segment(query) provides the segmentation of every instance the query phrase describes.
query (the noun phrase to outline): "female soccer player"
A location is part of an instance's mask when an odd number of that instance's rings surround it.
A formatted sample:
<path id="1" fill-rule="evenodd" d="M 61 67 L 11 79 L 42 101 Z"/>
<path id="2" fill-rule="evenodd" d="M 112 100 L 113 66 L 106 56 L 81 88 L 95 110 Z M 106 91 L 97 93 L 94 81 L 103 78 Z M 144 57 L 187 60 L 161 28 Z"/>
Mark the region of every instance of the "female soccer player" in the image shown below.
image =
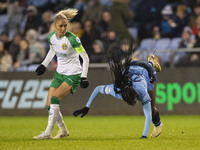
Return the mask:
<path id="1" fill-rule="evenodd" d="M 100 93 L 107 95 L 111 95 L 121 100 L 123 100 L 129 104 L 134 106 L 138 99 L 143 105 L 143 109 L 146 120 L 145 121 L 145 127 L 141 138 L 147 138 L 151 123 L 152 120 L 155 126 L 151 136 L 154 137 L 159 136 L 161 132 L 162 128 L 162 124 L 160 120 L 159 114 L 156 108 L 154 103 L 155 99 L 151 100 L 151 95 L 152 97 L 154 92 L 153 89 L 153 84 L 156 80 L 156 75 L 154 70 L 153 65 L 157 71 L 160 71 L 161 69 L 160 65 L 156 62 L 155 58 L 152 54 L 148 58 L 148 63 L 135 61 L 131 62 L 129 56 L 125 56 L 126 60 L 124 64 L 123 65 L 121 61 L 119 61 L 115 58 L 111 58 L 110 66 L 112 71 L 113 71 L 115 79 L 114 84 L 97 86 L 94 90 L 89 99 L 85 107 L 81 109 L 74 112 L 73 114 L 75 117 L 82 113 L 81 117 L 85 116 L 88 112 L 91 105 L 96 96 Z M 152 115 L 152 108 L 154 112 L 153 118 Z M 154 101 L 153 103 L 150 102 Z"/>
<path id="2" fill-rule="evenodd" d="M 37 136 L 34 136 L 34 139 L 50 139 L 53 128 L 56 122 L 60 129 L 58 133 L 54 138 L 56 139 L 64 137 L 69 135 L 69 131 L 66 127 L 61 115 L 59 104 L 62 99 L 67 96 L 71 93 L 75 93 L 76 89 L 80 83 L 81 88 L 86 88 L 89 84 L 87 80 L 87 74 L 88 70 L 89 60 L 88 56 L 81 43 L 80 39 L 72 33 L 67 31 L 67 27 L 69 19 L 72 19 L 77 13 L 77 9 L 67 9 L 58 12 L 55 16 L 53 24 L 55 31 L 48 35 L 48 40 L 50 47 L 50 49 L 45 59 L 41 64 L 35 71 L 37 75 L 42 75 L 45 71 L 47 66 L 56 54 L 58 63 L 56 73 L 55 71 L 54 77 L 49 90 L 47 100 L 47 106 L 49 110 L 48 124 L 46 130 L 41 134 Z M 79 60 L 79 55 L 82 57 L 83 61 L 82 68 Z"/>

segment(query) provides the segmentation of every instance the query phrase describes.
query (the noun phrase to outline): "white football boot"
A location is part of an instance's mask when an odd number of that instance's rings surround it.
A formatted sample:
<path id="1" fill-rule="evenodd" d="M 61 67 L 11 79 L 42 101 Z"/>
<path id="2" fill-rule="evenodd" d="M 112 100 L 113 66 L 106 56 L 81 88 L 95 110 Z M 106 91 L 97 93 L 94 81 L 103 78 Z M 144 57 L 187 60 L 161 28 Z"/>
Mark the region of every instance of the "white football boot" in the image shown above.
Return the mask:
<path id="1" fill-rule="evenodd" d="M 151 137 L 158 137 L 161 133 L 163 126 L 163 124 L 162 121 L 160 125 L 156 127 L 154 125 L 154 128 L 150 136 Z"/>
<path id="2" fill-rule="evenodd" d="M 42 134 L 32 137 L 35 139 L 51 139 L 52 138 L 51 135 L 45 135 L 45 132 L 42 132 Z"/>
<path id="3" fill-rule="evenodd" d="M 69 136 L 69 131 L 67 130 L 65 131 L 59 130 L 56 136 L 52 138 L 54 139 L 58 139 L 63 138 L 67 136 Z"/>

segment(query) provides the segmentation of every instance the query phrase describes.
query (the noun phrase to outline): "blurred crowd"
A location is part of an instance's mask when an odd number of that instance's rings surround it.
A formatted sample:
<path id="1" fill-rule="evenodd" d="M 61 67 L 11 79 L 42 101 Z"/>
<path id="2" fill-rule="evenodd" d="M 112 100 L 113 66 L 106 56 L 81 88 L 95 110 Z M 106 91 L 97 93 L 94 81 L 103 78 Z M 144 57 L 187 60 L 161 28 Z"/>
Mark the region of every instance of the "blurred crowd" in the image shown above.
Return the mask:
<path id="1" fill-rule="evenodd" d="M 49 49 L 49 46 L 47 40 L 48 34 L 52 32 L 52 21 L 56 12 L 63 9 L 71 8 L 75 8 L 79 10 L 78 15 L 69 22 L 68 31 L 70 31 L 80 38 L 82 43 L 90 58 L 90 63 L 102 63 L 106 62 L 105 52 L 113 45 L 118 45 L 122 51 L 122 53 L 126 53 L 131 45 L 137 50 L 133 55 L 133 60 L 142 60 L 141 54 L 144 50 L 142 52 L 142 42 L 144 43 L 145 39 L 151 39 L 151 44 L 165 39 L 172 41 L 172 39 L 178 39 L 175 47 L 170 49 L 187 48 L 200 47 L 200 0 L 115 0 L 33 0 L 0 0 L 0 71 L 33 71 L 37 65 L 43 61 Z M 174 51 L 174 61 L 176 66 L 200 66 L 200 55 L 199 51 L 183 52 Z M 48 70 L 55 70 L 56 66 L 56 59 L 55 57 L 49 66 Z M 167 63 L 162 61 L 163 57 L 158 55 L 157 58 L 162 64 L 167 66 Z M 161 43 L 161 47 L 152 47 L 151 50 L 158 49 L 165 49 Z M 147 44 L 148 49 L 151 45 Z M 169 42 L 168 47 L 172 44 Z"/>

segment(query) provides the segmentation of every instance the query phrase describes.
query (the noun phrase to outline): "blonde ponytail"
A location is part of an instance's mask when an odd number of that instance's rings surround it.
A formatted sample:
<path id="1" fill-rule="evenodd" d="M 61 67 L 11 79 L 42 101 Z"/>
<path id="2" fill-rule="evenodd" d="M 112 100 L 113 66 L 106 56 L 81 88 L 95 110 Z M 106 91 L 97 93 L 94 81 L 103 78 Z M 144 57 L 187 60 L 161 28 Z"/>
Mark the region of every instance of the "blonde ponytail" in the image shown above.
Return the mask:
<path id="1" fill-rule="evenodd" d="M 54 23 L 58 22 L 56 21 L 61 19 L 65 19 L 69 20 L 74 18 L 74 16 L 76 16 L 78 12 L 78 11 L 79 10 L 70 8 L 68 9 L 59 11 L 55 16 L 54 21 Z"/>

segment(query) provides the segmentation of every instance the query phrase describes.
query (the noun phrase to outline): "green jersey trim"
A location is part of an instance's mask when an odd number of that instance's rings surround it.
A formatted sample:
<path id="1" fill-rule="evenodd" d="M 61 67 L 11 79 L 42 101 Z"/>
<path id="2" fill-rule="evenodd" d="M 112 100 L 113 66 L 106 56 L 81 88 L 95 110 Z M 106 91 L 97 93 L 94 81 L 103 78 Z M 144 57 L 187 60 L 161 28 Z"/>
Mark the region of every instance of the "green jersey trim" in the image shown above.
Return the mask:
<path id="1" fill-rule="evenodd" d="M 75 35 L 72 33 L 68 31 L 65 35 L 68 39 L 70 43 L 73 48 L 79 48 L 81 45 L 80 39 Z"/>
<path id="2" fill-rule="evenodd" d="M 54 33 L 55 35 L 55 31 L 51 33 L 48 35 L 48 42 L 51 46 L 52 45 L 50 41 L 50 37 L 51 38 Z"/>

